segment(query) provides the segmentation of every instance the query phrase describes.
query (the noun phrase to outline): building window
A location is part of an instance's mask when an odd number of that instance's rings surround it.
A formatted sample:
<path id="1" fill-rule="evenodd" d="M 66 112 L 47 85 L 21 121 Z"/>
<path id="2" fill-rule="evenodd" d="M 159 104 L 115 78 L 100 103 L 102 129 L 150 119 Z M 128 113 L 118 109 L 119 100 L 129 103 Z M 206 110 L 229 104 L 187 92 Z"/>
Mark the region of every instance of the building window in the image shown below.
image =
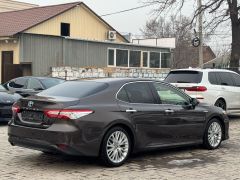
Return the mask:
<path id="1" fill-rule="evenodd" d="M 130 55 L 129 64 L 130 67 L 140 67 L 141 63 L 141 51 L 130 51 Z"/>
<path id="2" fill-rule="evenodd" d="M 144 67 L 148 67 L 148 52 L 143 52 L 142 55 L 143 62 L 142 66 Z"/>
<path id="3" fill-rule="evenodd" d="M 150 52 L 150 68 L 160 68 L 160 53 L 154 52 Z"/>
<path id="4" fill-rule="evenodd" d="M 170 67 L 170 63 L 171 55 L 170 53 L 161 53 L 161 68 L 169 68 Z"/>
<path id="5" fill-rule="evenodd" d="M 115 66 L 115 61 L 114 63 L 115 57 L 115 50 L 113 49 L 109 49 L 108 52 L 108 65 L 111 66 Z"/>
<path id="6" fill-rule="evenodd" d="M 61 36 L 70 36 L 70 24 L 68 23 L 61 23 Z"/>
<path id="7" fill-rule="evenodd" d="M 117 49 L 116 52 L 116 66 L 127 67 L 128 67 L 128 50 L 121 50 Z"/>

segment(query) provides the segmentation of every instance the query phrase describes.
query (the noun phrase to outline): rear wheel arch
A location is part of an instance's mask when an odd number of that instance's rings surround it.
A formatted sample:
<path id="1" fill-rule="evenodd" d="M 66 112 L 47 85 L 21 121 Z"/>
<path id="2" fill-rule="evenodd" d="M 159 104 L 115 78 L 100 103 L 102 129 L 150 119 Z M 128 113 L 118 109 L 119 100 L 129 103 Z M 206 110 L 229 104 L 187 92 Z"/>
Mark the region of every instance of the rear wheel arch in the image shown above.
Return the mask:
<path id="1" fill-rule="evenodd" d="M 222 101 L 226 104 L 225 105 L 227 111 L 227 104 L 226 100 L 222 97 L 220 97 L 215 101 L 214 106 L 215 106 L 218 101 Z"/>
<path id="2" fill-rule="evenodd" d="M 106 136 L 107 132 L 111 130 L 112 128 L 116 127 L 120 127 L 124 129 L 128 134 L 130 138 L 131 142 L 131 151 L 133 151 L 134 150 L 135 144 L 136 141 L 133 127 L 132 127 L 126 123 L 125 122 L 121 122 L 117 121 L 118 122 L 115 122 L 108 126 L 104 132 L 102 137 L 100 146 L 99 150 L 99 154 L 101 153 L 100 150 L 101 151 L 103 143 L 104 137 Z"/>

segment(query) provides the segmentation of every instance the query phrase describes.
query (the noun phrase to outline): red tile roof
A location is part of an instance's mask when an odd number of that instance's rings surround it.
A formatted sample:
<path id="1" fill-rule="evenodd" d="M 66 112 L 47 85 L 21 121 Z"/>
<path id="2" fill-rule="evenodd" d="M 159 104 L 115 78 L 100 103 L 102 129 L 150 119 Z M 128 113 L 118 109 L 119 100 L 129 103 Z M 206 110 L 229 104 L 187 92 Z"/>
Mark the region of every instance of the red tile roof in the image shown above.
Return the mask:
<path id="1" fill-rule="evenodd" d="M 57 5 L 41 7 L 37 7 L 29 9 L 16 11 L 6 12 L 0 13 L 0 37 L 3 37 L 12 36 L 20 32 L 22 32 L 34 26 L 62 13 L 76 6 L 81 4 L 81 2 L 74 2 L 76 3 L 72 3 Z"/>

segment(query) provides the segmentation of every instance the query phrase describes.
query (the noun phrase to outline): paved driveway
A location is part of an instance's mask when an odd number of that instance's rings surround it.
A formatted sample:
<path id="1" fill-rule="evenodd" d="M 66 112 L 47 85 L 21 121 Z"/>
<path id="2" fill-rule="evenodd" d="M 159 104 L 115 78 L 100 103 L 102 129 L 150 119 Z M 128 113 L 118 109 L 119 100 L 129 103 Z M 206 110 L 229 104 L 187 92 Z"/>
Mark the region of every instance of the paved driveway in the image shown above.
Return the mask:
<path id="1" fill-rule="evenodd" d="M 97 159 L 93 158 L 85 158 L 67 157 L 46 155 L 40 152 L 11 146 L 7 141 L 7 125 L 0 125 L 0 180 L 9 179 L 55 179 L 53 180 L 60 179 L 68 180 L 79 179 L 128 179 L 132 180 L 147 179 L 200 179 L 240 179 L 240 117 L 232 117 L 230 124 L 230 140 L 223 143 L 220 149 L 213 151 L 204 150 L 199 147 L 192 147 L 168 150 L 162 150 L 157 152 L 143 153 L 130 158 L 128 162 L 123 166 L 119 168 L 106 168 L 99 165 Z"/>

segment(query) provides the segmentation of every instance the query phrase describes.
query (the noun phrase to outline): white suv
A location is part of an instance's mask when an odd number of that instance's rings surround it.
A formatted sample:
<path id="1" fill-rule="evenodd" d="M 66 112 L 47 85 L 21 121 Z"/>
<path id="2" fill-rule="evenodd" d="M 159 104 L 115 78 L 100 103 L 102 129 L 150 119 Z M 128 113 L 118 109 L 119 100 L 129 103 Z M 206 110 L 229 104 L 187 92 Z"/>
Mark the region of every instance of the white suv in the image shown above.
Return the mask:
<path id="1" fill-rule="evenodd" d="M 202 102 L 217 106 L 227 111 L 228 114 L 235 113 L 240 113 L 240 75 L 232 71 L 219 69 L 181 69 L 177 70 L 172 70 L 168 75 L 164 81 L 168 82 L 174 85 L 183 90 L 192 97 L 197 99 Z"/>

